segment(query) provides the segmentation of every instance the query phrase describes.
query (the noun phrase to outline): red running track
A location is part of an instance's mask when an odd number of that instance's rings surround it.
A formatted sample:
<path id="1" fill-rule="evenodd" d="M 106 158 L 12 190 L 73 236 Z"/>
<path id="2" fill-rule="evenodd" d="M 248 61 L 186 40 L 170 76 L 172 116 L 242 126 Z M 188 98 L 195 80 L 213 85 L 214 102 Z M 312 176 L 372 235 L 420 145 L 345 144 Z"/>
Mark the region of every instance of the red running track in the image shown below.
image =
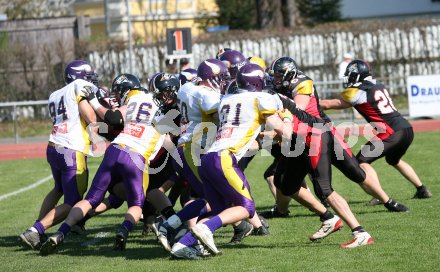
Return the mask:
<path id="1" fill-rule="evenodd" d="M 42 158 L 46 158 L 46 150 L 47 142 L 42 142 L 40 143 L 35 143 L 13 144 L 0 144 L 0 160 L 16 160 L 21 159 Z M 410 121 L 413 127 L 415 132 L 440 131 L 440 119 L 436 119 L 434 120 L 424 120 Z M 349 128 L 346 128 L 344 134 L 349 134 Z M 360 131 L 362 135 L 363 130 L 361 126 Z"/>

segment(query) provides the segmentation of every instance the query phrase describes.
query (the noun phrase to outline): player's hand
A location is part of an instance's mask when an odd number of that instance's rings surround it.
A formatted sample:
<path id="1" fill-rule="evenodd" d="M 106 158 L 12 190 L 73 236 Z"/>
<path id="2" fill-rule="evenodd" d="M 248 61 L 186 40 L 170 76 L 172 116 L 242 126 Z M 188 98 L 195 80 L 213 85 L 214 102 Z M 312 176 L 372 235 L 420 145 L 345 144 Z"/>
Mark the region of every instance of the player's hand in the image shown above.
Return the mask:
<path id="1" fill-rule="evenodd" d="M 79 95 L 83 98 L 88 100 L 86 101 L 90 101 L 95 98 L 96 98 L 96 96 L 94 90 L 89 86 L 85 86 L 80 90 Z"/>
<path id="2" fill-rule="evenodd" d="M 291 121 L 293 120 L 293 116 L 291 112 L 289 110 L 285 109 L 283 110 L 281 110 L 277 111 L 278 114 L 280 118 L 284 121 L 284 119 L 289 119 L 287 120 Z"/>

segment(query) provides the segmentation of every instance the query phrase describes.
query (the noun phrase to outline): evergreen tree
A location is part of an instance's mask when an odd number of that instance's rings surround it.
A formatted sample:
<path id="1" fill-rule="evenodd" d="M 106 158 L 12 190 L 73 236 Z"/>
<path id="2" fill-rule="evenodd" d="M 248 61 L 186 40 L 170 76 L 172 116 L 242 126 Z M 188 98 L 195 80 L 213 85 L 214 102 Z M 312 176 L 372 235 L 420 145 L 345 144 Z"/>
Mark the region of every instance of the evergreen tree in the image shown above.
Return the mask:
<path id="1" fill-rule="evenodd" d="M 243 0 L 239 1 L 233 0 L 215 0 L 219 8 L 219 23 L 222 25 L 228 25 L 232 29 L 240 29 L 247 30 L 255 28 L 256 24 L 256 17 L 255 0 Z"/>
<path id="2" fill-rule="evenodd" d="M 341 0 L 296 0 L 297 8 L 299 12 L 299 15 L 304 23 L 308 25 L 312 25 L 321 23 L 339 21 L 341 20 L 341 14 L 340 10 L 341 6 Z"/>

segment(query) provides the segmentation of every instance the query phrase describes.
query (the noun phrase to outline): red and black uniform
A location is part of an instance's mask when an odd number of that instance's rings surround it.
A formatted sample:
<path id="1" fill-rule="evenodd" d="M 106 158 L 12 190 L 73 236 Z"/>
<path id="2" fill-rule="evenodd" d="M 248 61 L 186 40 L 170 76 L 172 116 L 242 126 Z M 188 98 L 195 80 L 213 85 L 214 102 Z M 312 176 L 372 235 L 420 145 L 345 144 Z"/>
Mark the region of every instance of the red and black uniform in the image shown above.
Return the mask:
<path id="1" fill-rule="evenodd" d="M 353 155 L 350 149 L 343 139 L 337 132 L 335 128 L 328 123 L 332 120 L 321 110 L 319 103 L 319 97 L 315 87 L 311 78 L 299 71 L 297 77 L 292 79 L 286 91 L 281 92 L 294 99 L 297 94 L 310 95 L 310 100 L 305 110 L 306 113 L 315 118 L 295 118 L 294 123 L 294 133 L 304 136 L 305 142 L 305 150 L 299 157 L 290 157 L 286 158 L 286 162 L 277 169 L 278 175 L 275 176 L 275 183 L 280 190 L 286 195 L 291 195 L 299 190 L 302 182 L 306 174 L 310 174 L 313 182 L 315 193 L 320 199 L 324 199 L 330 195 L 333 191 L 331 184 L 331 164 L 335 165 L 343 174 L 356 183 L 364 182 L 366 176 L 365 172 L 361 169 L 357 160 Z M 291 99 L 282 99 L 284 107 L 295 112 L 296 106 Z M 307 125 L 306 131 L 306 135 L 304 135 L 304 125 Z M 292 140 L 293 145 L 297 140 Z"/>
<path id="2" fill-rule="evenodd" d="M 396 165 L 405 153 L 412 141 L 414 136 L 412 127 L 408 121 L 398 112 L 394 106 L 387 90 L 383 84 L 375 80 L 365 80 L 346 89 L 342 93 L 342 99 L 350 104 L 374 127 L 377 132 L 376 136 L 371 139 L 362 149 L 357 155 L 358 160 L 361 162 L 371 163 L 379 158 L 385 156 L 388 163 L 392 165 Z"/>

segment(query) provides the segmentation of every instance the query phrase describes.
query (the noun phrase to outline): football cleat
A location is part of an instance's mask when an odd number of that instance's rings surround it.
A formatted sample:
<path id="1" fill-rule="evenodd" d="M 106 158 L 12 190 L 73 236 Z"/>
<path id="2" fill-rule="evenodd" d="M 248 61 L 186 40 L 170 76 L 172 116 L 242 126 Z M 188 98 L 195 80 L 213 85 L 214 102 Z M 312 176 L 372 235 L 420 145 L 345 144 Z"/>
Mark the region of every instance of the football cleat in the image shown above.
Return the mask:
<path id="1" fill-rule="evenodd" d="M 374 241 L 372 237 L 365 231 L 357 231 L 353 232 L 354 239 L 348 243 L 340 245 L 340 248 L 355 248 L 361 246 L 369 245 L 374 244 Z"/>
<path id="2" fill-rule="evenodd" d="M 80 235 L 86 234 L 85 224 L 76 224 L 71 227 L 71 232 L 75 234 Z"/>
<path id="3" fill-rule="evenodd" d="M 418 189 L 413 197 L 415 199 L 421 199 L 430 198 L 432 197 L 432 193 L 429 190 L 425 185 L 422 185 L 422 187 Z"/>
<path id="4" fill-rule="evenodd" d="M 56 233 L 55 233 L 47 239 L 47 241 L 42 244 L 40 250 L 40 254 L 44 256 L 48 255 L 53 253 L 58 246 L 63 243 L 64 239 L 64 236 L 62 232 L 57 231 Z"/>
<path id="5" fill-rule="evenodd" d="M 368 203 L 368 205 L 373 206 L 383 204 L 380 200 L 376 198 L 372 198 Z"/>
<path id="6" fill-rule="evenodd" d="M 384 205 L 389 211 L 394 212 L 407 212 L 410 210 L 406 206 L 395 201 L 391 199 L 386 203 Z"/>
<path id="7" fill-rule="evenodd" d="M 195 246 L 192 246 L 198 251 L 198 255 L 203 257 L 207 257 L 212 255 L 211 254 L 198 240 L 197 243 Z"/>
<path id="8" fill-rule="evenodd" d="M 334 217 L 330 219 L 323 221 L 321 226 L 319 230 L 308 238 L 312 241 L 316 241 L 322 239 L 326 237 L 332 233 L 339 230 L 343 228 L 343 223 L 341 219 L 336 215 L 334 215 Z"/>
<path id="9" fill-rule="evenodd" d="M 259 218 L 262 225 L 263 226 L 267 229 L 269 228 L 269 224 L 267 220 L 261 215 L 258 215 Z"/>
<path id="10" fill-rule="evenodd" d="M 263 225 L 258 228 L 254 228 L 251 235 L 258 236 L 265 236 L 270 234 L 269 230 Z"/>
<path id="11" fill-rule="evenodd" d="M 40 236 L 38 232 L 35 232 L 29 229 L 19 235 L 20 236 L 21 240 L 26 244 L 30 246 L 33 250 L 39 250 L 41 246 L 41 240 Z"/>
<path id="12" fill-rule="evenodd" d="M 285 218 L 289 216 L 290 212 L 288 209 L 286 213 L 283 213 L 279 212 L 277 207 L 276 205 L 269 211 L 267 211 L 260 214 L 263 216 L 263 217 L 268 219 L 273 218 Z"/>
<path id="13" fill-rule="evenodd" d="M 192 259 L 192 260 L 196 259 L 200 259 L 203 257 L 199 254 L 203 254 L 193 247 L 189 247 L 184 245 L 180 243 L 175 243 L 170 251 L 172 258 L 181 259 Z"/>
<path id="14" fill-rule="evenodd" d="M 204 245 L 209 252 L 214 255 L 218 255 L 222 253 L 217 249 L 217 248 L 214 242 L 213 235 L 213 234 L 210 230 L 207 225 L 203 224 L 199 223 L 201 224 L 197 224 L 193 227 L 191 229 L 192 234 L 199 240 L 202 245 Z"/>
<path id="15" fill-rule="evenodd" d="M 171 249 L 171 245 L 170 241 L 173 239 L 172 235 L 174 231 L 169 224 L 165 221 L 161 222 L 158 222 L 154 224 L 154 228 L 158 229 L 158 233 L 157 237 L 160 244 L 161 244 L 165 251 L 170 252 L 172 248 Z"/>
<path id="16" fill-rule="evenodd" d="M 129 233 L 127 229 L 125 227 L 121 226 L 116 235 L 114 242 L 113 250 L 121 250 L 121 251 L 125 250 L 126 246 L 126 244 Z"/>
<path id="17" fill-rule="evenodd" d="M 235 226 L 233 226 L 234 230 L 234 234 L 230 242 L 230 243 L 234 244 L 238 244 L 242 242 L 243 239 L 251 234 L 254 228 L 253 225 L 248 222 L 244 220 L 242 220 L 239 225 Z"/>
<path id="18" fill-rule="evenodd" d="M 154 232 L 152 233 L 157 234 L 157 229 L 154 228 L 154 225 L 156 218 L 157 217 L 153 216 L 149 215 L 151 216 L 147 216 L 145 220 L 143 222 L 143 229 L 142 234 L 143 236 L 147 236 L 148 234 Z"/>

